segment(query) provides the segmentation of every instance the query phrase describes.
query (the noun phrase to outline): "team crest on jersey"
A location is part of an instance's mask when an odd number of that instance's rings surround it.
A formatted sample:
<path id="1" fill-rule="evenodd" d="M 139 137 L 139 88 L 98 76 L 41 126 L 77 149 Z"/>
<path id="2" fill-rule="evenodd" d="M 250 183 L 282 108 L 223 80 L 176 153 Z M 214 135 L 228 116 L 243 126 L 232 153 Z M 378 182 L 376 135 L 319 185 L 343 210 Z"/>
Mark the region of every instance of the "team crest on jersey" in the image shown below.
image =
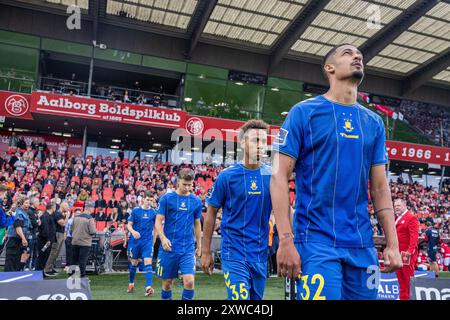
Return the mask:
<path id="1" fill-rule="evenodd" d="M 344 130 L 349 133 L 353 131 L 354 129 L 354 127 L 352 125 L 352 120 L 350 119 L 345 119 L 344 122 Z"/>
<path id="2" fill-rule="evenodd" d="M 183 201 L 182 201 L 179 209 L 182 210 L 187 210 L 186 205 L 187 204 Z"/>
<path id="3" fill-rule="evenodd" d="M 344 132 L 340 132 L 340 136 L 347 139 L 359 139 L 359 135 L 354 133 L 355 129 L 353 126 L 352 120 L 351 118 L 352 114 L 350 114 L 350 117 L 345 117 L 343 120 L 343 125 L 344 126 L 340 127 L 344 129 Z M 346 116 L 345 112 L 341 115 Z"/>
<path id="4" fill-rule="evenodd" d="M 252 190 L 247 193 L 251 195 L 256 195 L 261 194 L 261 191 L 257 191 L 258 189 L 257 180 L 253 179 L 250 182 L 250 189 Z"/>

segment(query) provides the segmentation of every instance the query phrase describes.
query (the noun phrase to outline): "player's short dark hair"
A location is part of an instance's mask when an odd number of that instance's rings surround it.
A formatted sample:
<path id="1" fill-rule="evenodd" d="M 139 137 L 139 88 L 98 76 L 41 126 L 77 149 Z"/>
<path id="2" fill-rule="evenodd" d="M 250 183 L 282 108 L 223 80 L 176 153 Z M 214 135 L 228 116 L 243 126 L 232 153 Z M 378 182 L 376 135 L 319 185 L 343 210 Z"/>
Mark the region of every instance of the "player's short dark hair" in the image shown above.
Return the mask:
<path id="1" fill-rule="evenodd" d="M 48 203 L 46 206 L 46 210 L 49 211 L 47 210 L 51 210 L 55 208 L 56 208 L 56 204 L 52 203 Z"/>
<path id="2" fill-rule="evenodd" d="M 152 192 L 150 191 L 145 191 L 144 196 L 144 198 L 153 198 L 154 196 Z"/>
<path id="3" fill-rule="evenodd" d="M 267 130 L 269 129 L 269 125 L 265 122 L 262 120 L 254 119 L 252 119 L 248 121 L 239 129 L 239 139 L 240 141 L 244 139 L 245 135 L 246 132 L 252 129 L 260 129 Z"/>
<path id="4" fill-rule="evenodd" d="M 322 71 L 325 78 L 328 82 L 328 76 L 324 68 L 327 63 L 328 59 L 336 53 L 337 49 L 343 46 L 347 45 L 354 46 L 353 44 L 347 43 L 341 43 L 343 44 L 339 44 L 331 48 L 325 55 L 322 61 Z"/>
<path id="5" fill-rule="evenodd" d="M 180 170 L 178 174 L 178 180 L 184 179 L 182 180 L 190 181 L 194 180 L 194 172 L 192 169 L 188 168 L 184 168 Z"/>

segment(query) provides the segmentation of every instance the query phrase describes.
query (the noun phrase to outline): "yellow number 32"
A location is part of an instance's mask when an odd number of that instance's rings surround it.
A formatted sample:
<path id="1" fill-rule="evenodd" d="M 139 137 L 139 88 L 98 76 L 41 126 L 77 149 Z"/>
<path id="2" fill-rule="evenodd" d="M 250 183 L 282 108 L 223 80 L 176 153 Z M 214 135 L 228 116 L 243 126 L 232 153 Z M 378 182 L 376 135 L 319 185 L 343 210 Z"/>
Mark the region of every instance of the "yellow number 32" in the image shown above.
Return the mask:
<path id="1" fill-rule="evenodd" d="M 321 295 L 324 285 L 324 279 L 322 275 L 320 274 L 314 274 L 311 279 L 311 284 L 314 285 L 318 282 L 318 287 L 314 295 L 312 300 L 326 300 L 326 297 Z M 310 300 L 310 288 L 308 284 L 308 281 L 309 275 L 305 275 L 301 277 L 302 287 L 304 290 L 304 295 L 302 292 L 300 295 L 303 301 L 304 300 Z"/>

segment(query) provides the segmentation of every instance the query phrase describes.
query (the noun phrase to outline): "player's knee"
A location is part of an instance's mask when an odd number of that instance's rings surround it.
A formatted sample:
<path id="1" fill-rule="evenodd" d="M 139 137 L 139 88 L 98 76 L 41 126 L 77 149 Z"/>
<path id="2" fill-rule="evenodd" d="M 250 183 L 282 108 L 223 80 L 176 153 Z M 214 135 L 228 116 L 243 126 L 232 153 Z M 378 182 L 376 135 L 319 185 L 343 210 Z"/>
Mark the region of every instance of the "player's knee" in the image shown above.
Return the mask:
<path id="1" fill-rule="evenodd" d="M 173 279 L 164 279 L 162 283 L 162 289 L 165 291 L 170 291 L 172 289 L 173 283 Z"/>
<path id="2" fill-rule="evenodd" d="M 183 284 L 185 289 L 189 289 L 190 290 L 194 289 L 194 278 L 192 277 L 184 277 L 183 280 Z"/>
<path id="3" fill-rule="evenodd" d="M 145 266 L 153 264 L 152 263 L 152 259 L 146 259 L 148 258 L 144 259 L 144 264 Z"/>
<path id="4" fill-rule="evenodd" d="M 131 265 L 135 267 L 139 264 L 139 260 L 136 260 L 132 259 L 131 261 Z"/>

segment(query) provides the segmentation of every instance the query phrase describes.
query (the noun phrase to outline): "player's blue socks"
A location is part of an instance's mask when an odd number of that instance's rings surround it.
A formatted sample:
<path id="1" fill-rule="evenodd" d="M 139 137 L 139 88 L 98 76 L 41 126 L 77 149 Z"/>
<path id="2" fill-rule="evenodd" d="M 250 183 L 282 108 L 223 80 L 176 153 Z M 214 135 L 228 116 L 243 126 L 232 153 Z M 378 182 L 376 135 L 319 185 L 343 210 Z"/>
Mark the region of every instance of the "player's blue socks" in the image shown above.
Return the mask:
<path id="1" fill-rule="evenodd" d="M 130 279 L 129 283 L 134 283 L 135 276 L 137 271 L 137 266 L 134 266 L 130 264 L 130 268 L 129 273 Z"/>
<path id="2" fill-rule="evenodd" d="M 193 300 L 194 296 L 194 289 L 191 290 L 187 289 L 183 289 L 182 296 L 182 300 Z"/>
<path id="3" fill-rule="evenodd" d="M 162 300 L 172 300 L 172 291 L 169 291 L 161 290 L 161 296 Z"/>
<path id="4" fill-rule="evenodd" d="M 146 285 L 147 287 L 152 286 L 152 264 L 148 264 L 150 265 L 145 265 L 143 269 L 145 271 Z"/>

